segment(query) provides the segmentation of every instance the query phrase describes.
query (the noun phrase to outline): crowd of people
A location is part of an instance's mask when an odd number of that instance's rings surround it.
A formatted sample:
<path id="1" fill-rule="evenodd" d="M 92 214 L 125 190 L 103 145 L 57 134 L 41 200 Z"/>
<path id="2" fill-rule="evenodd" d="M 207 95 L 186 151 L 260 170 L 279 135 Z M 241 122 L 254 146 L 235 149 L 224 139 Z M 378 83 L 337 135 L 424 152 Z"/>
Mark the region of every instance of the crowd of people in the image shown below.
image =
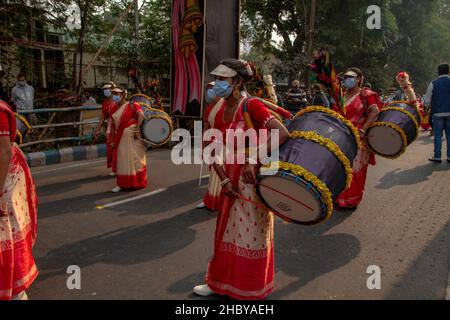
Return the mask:
<path id="1" fill-rule="evenodd" d="M 258 197 L 255 190 L 258 173 L 263 164 L 257 159 L 245 158 L 245 164 L 237 163 L 234 155 L 223 164 L 213 164 L 210 182 L 210 200 L 206 199 L 203 205 L 218 213 L 214 243 L 213 257 L 208 266 L 204 284 L 195 287 L 194 292 L 202 297 L 216 294 L 229 296 L 236 299 L 265 299 L 274 289 L 274 216 Z M 6 101 L 0 99 L 0 299 L 27 299 L 26 291 L 37 276 L 37 269 L 33 258 L 32 249 L 36 239 L 37 201 L 34 182 L 22 152 L 14 142 L 16 133 L 14 113 Z M 287 127 L 272 114 L 261 99 L 250 99 L 245 84 L 252 80 L 252 71 L 246 61 L 230 59 L 223 61 L 212 73 L 215 77 L 215 82 L 211 84 L 207 94 L 209 103 L 204 121 L 208 128 L 217 129 L 226 136 L 230 129 L 265 131 L 270 138 L 273 130 L 279 131 L 277 144 L 282 145 L 291 137 Z M 103 87 L 102 119 L 95 133 L 96 138 L 107 120 L 107 166 L 117 178 L 117 185 L 111 192 L 146 188 L 147 183 L 147 170 L 146 149 L 139 129 L 144 119 L 140 105 L 129 101 L 127 91 L 110 82 Z M 351 66 L 341 76 L 346 111 L 343 115 L 358 130 L 362 143 L 352 167 L 353 177 L 351 185 L 335 200 L 335 205 L 341 208 L 354 210 L 363 199 L 369 165 L 375 165 L 375 154 L 368 148 L 366 140 L 368 128 L 376 121 L 385 104 L 403 98 L 394 96 L 386 98 L 373 91 L 366 82 L 362 70 Z M 450 162 L 450 68 L 447 63 L 438 67 L 439 77 L 431 83 L 423 102 L 432 115 L 435 137 L 435 154 L 429 161 L 441 162 L 443 132 L 447 138 L 447 161 Z M 291 113 L 290 117 L 309 105 L 321 106 L 341 112 L 334 101 L 317 84 L 310 89 L 302 88 L 296 79 L 285 95 L 286 108 Z M 16 106 L 23 110 L 32 110 L 34 89 L 28 85 L 24 76 L 20 75 L 12 93 Z M 269 144 L 258 136 L 257 148 L 268 148 Z M 85 96 L 87 104 L 92 102 L 89 91 Z"/>

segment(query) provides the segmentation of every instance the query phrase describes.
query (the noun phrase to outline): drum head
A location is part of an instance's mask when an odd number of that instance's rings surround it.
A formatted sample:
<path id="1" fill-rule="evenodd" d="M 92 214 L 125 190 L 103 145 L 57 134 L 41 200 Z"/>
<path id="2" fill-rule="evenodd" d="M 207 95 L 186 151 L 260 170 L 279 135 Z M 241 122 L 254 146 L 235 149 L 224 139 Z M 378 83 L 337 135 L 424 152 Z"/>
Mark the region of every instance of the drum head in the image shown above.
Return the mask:
<path id="1" fill-rule="evenodd" d="M 278 175 L 261 177 L 258 186 L 258 193 L 263 202 L 270 208 L 275 211 L 274 213 L 286 220 L 297 224 L 310 225 L 319 223 L 325 220 L 326 211 L 323 207 L 320 194 L 313 188 L 308 189 L 307 183 L 302 181 L 298 183 L 295 176 L 289 174 L 285 176 Z"/>
<path id="2" fill-rule="evenodd" d="M 401 135 L 395 130 L 389 127 L 385 126 L 377 126 L 370 129 L 368 138 L 368 142 L 373 150 L 382 155 L 390 156 L 394 156 L 400 153 L 403 149 L 403 141 Z"/>
<path id="3" fill-rule="evenodd" d="M 148 141 L 153 144 L 161 144 L 165 142 L 170 136 L 171 127 L 168 121 L 164 119 L 160 118 L 152 118 L 143 124 L 142 129 L 142 133 L 144 137 Z"/>

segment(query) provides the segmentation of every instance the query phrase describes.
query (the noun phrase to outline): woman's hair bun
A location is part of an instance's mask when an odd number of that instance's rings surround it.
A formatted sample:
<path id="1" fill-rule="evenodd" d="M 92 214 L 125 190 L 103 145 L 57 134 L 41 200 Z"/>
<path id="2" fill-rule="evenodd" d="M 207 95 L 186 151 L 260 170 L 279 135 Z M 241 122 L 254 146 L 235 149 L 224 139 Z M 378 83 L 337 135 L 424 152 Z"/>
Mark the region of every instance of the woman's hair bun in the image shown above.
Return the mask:
<path id="1" fill-rule="evenodd" d="M 221 65 L 222 64 L 236 71 L 241 78 L 243 78 L 245 82 L 251 81 L 253 78 L 253 72 L 250 65 L 247 61 L 243 60 L 233 59 L 228 59 L 221 61 Z"/>

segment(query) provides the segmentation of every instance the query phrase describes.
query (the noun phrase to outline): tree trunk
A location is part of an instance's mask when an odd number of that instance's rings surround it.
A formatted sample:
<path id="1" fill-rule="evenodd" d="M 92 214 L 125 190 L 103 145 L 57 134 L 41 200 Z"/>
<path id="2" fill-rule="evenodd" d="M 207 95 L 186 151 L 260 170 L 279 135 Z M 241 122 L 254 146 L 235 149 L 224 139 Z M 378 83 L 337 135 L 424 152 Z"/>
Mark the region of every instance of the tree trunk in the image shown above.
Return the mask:
<path id="1" fill-rule="evenodd" d="M 312 57 L 313 44 L 315 28 L 315 24 L 316 8 L 317 0 L 311 0 L 311 9 L 310 22 L 308 38 L 308 43 L 307 52 L 309 61 Z M 310 85 L 310 72 L 308 66 L 305 70 L 305 83 L 308 88 Z"/>

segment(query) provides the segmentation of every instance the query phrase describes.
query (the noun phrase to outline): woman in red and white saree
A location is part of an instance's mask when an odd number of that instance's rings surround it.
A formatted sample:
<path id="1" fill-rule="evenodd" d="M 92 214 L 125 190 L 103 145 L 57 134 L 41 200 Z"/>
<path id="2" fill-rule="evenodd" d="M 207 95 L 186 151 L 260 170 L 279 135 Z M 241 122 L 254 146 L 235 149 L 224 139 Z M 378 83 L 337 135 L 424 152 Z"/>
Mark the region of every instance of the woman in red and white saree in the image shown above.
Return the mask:
<path id="1" fill-rule="evenodd" d="M 6 103 L 0 100 L 0 300 L 21 299 L 27 299 L 26 291 L 34 281 L 38 274 L 32 252 L 32 248 L 36 239 L 37 205 L 37 199 L 34 182 L 24 156 L 20 149 L 14 143 L 16 135 L 16 121 L 13 112 Z"/>
<path id="2" fill-rule="evenodd" d="M 144 144 L 140 128 L 144 120 L 144 115 L 140 106 L 136 103 L 130 102 L 126 100 L 126 91 L 120 88 L 116 88 L 112 90 L 114 100 L 117 104 L 117 109 L 112 115 L 115 130 L 114 137 L 113 160 L 112 166 L 113 172 L 117 172 L 117 185 L 112 192 L 119 192 L 122 190 L 136 190 L 145 188 L 147 184 L 146 145 Z"/>
<path id="3" fill-rule="evenodd" d="M 354 68 L 349 68 L 344 75 L 344 81 L 343 85 L 347 90 L 345 94 L 346 112 L 345 116 L 359 131 L 362 142 L 362 147 L 359 151 L 353 165 L 353 177 L 351 186 L 340 195 L 337 200 L 337 205 L 342 208 L 354 209 L 359 205 L 363 198 L 365 187 L 368 168 L 369 164 L 376 165 L 375 154 L 371 152 L 367 144 L 366 137 L 366 131 L 370 125 L 378 119 L 380 104 L 376 93 L 366 88 L 360 89 L 363 82 L 363 75 L 360 69 Z"/>
<path id="4" fill-rule="evenodd" d="M 200 209 L 205 208 L 205 207 L 214 212 L 220 210 L 220 201 L 221 189 L 220 179 L 215 171 L 211 166 L 210 174 L 208 182 L 208 188 L 207 192 L 204 197 L 203 201 L 196 207 Z M 210 119 L 210 114 L 212 110 L 216 104 L 220 99 L 214 99 L 215 101 L 207 106 L 205 112 L 203 120 L 203 130 L 204 132 L 212 128 L 213 124 L 212 119 Z M 204 144 L 204 148 L 205 146 L 208 144 Z"/>
<path id="5" fill-rule="evenodd" d="M 273 215 L 260 201 L 255 192 L 256 176 L 259 166 L 249 159 L 245 159 L 245 164 L 240 164 L 237 157 L 232 155 L 239 150 L 232 150 L 224 164 L 213 164 L 223 187 L 219 213 L 217 220 L 214 245 L 214 255 L 209 264 L 205 285 L 201 285 L 194 288 L 195 293 L 202 296 L 207 296 L 215 293 L 228 296 L 235 299 L 264 299 L 272 292 L 274 284 L 274 220 Z M 247 62 L 238 60 L 225 60 L 211 73 L 216 76 L 215 88 L 217 96 L 223 97 L 211 111 L 210 119 L 214 119 L 212 127 L 221 131 L 225 139 L 225 143 L 231 140 L 226 138 L 228 130 L 241 130 L 245 132 L 253 127 L 257 133 L 259 129 L 270 131 L 279 130 L 279 144 L 284 143 L 289 137 L 288 131 L 266 108 L 263 103 L 255 99 L 247 100 L 242 93 L 244 79 L 248 80 L 252 74 Z M 270 141 L 263 141 L 258 137 L 257 145 L 249 147 L 258 148 L 270 146 Z"/>
<path id="6" fill-rule="evenodd" d="M 94 134 L 95 141 L 97 140 L 101 129 L 105 120 L 107 121 L 106 138 L 107 162 L 107 168 L 112 168 L 113 151 L 114 137 L 114 126 L 112 118 L 112 114 L 116 111 L 117 105 L 113 100 L 113 96 L 111 90 L 117 86 L 113 83 L 115 82 L 110 82 L 103 87 L 103 91 L 105 98 L 102 103 L 102 115 L 98 126 Z M 112 176 L 116 175 L 114 171 L 111 175 Z"/>

